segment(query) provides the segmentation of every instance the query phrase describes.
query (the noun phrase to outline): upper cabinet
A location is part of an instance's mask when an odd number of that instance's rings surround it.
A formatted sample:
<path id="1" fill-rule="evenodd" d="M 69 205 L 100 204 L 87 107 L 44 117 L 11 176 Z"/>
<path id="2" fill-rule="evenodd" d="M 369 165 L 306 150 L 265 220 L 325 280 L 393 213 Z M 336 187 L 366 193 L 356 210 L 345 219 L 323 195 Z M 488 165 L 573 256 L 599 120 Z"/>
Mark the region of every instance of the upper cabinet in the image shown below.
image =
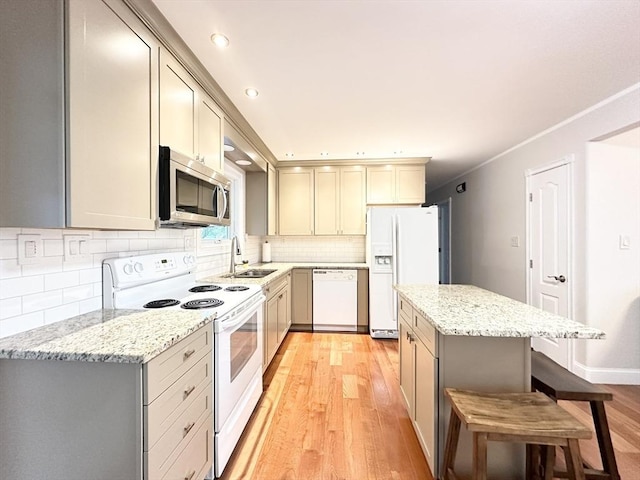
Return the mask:
<path id="1" fill-rule="evenodd" d="M 362 235 L 366 233 L 365 218 L 365 171 L 362 167 L 356 166 L 339 167 L 329 166 L 315 169 L 315 235 Z"/>
<path id="2" fill-rule="evenodd" d="M 377 166 L 367 167 L 367 204 L 374 205 L 401 204 L 422 204 L 425 200 L 425 165 L 387 165 L 385 166 Z"/>
<path id="3" fill-rule="evenodd" d="M 314 235 L 314 168 L 294 167 L 292 168 L 283 168 L 278 170 L 278 235 Z"/>
<path id="4" fill-rule="evenodd" d="M 246 232 L 251 235 L 276 235 L 276 169 L 268 163 L 266 172 L 256 172 L 250 171 L 246 172 Z"/>
<path id="5" fill-rule="evenodd" d="M 119 1 L 70 0 L 49 2 L 45 10 L 36 2 L 9 2 L 4 6 L 0 22 L 3 41 L 3 69 L 0 87 L 3 93 L 3 108 L 13 113 L 0 118 L 0 142 L 2 146 L 2 173 L 0 177 L 0 225 L 9 227 L 127 229 L 151 230 L 155 228 L 156 206 L 155 199 L 158 134 L 158 42 L 133 13 Z"/>
<path id="6" fill-rule="evenodd" d="M 169 53 L 163 48 L 160 53 L 160 143 L 204 163 L 211 168 L 223 172 L 223 114 L 216 104 L 202 89 L 182 65 Z"/>

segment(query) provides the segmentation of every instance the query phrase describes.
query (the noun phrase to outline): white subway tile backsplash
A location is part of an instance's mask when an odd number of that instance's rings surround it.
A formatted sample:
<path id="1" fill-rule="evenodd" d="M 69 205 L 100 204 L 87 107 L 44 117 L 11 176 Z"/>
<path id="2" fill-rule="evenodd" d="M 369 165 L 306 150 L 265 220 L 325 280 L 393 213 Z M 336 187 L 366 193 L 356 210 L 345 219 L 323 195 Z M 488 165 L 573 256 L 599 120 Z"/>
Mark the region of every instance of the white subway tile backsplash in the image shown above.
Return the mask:
<path id="1" fill-rule="evenodd" d="M 22 297 L 14 297 L 4 300 L 0 300 L 0 320 L 15 316 L 22 314 Z"/>
<path id="2" fill-rule="evenodd" d="M 19 228 L 0 228 L 0 240 L 8 239 L 10 240 L 14 240 L 18 237 L 16 236 L 21 233 L 21 229 Z"/>
<path id="3" fill-rule="evenodd" d="M 22 296 L 22 310 L 24 314 L 48 309 L 58 306 L 62 304 L 62 290 L 55 290 L 53 291 L 44 292 L 36 294 Z"/>
<path id="4" fill-rule="evenodd" d="M 0 240 L 0 259 L 14 259 L 18 258 L 17 236 L 13 239 L 4 239 Z"/>
<path id="5" fill-rule="evenodd" d="M 64 244 L 62 240 L 54 239 L 56 240 L 44 240 L 43 243 L 44 251 L 44 255 L 49 257 L 54 256 L 60 256 L 64 255 Z"/>
<path id="6" fill-rule="evenodd" d="M 103 239 L 93 239 L 90 243 L 90 252 L 95 254 L 96 253 L 102 253 L 107 252 L 107 241 Z"/>
<path id="7" fill-rule="evenodd" d="M 70 271 L 66 272 L 49 274 L 44 276 L 44 286 L 45 290 L 49 290 L 65 288 L 79 285 L 79 271 Z"/>
<path id="8" fill-rule="evenodd" d="M 148 249 L 148 239 L 133 239 L 129 241 L 129 248 L 132 250 L 139 251 L 143 251 Z"/>
<path id="9" fill-rule="evenodd" d="M 22 268 L 18 264 L 16 259 L 8 259 L 4 260 L 0 260 L 0 279 L 16 278 L 22 276 Z"/>
<path id="10" fill-rule="evenodd" d="M 31 276 L 0 280 L 0 299 L 23 296 L 44 291 L 44 276 L 40 275 Z"/>
<path id="11" fill-rule="evenodd" d="M 82 301 L 77 304 L 79 307 L 79 314 L 87 313 L 102 308 L 102 296 L 96 296 L 98 297 L 93 297 Z"/>
<path id="12" fill-rule="evenodd" d="M 79 271 L 79 275 L 78 284 L 84 284 L 97 283 L 102 281 L 102 267 L 94 267 L 89 269 Z"/>
<path id="13" fill-rule="evenodd" d="M 38 260 L 38 263 L 23 265 L 22 267 L 22 276 L 26 276 L 43 275 L 51 273 L 62 272 L 63 270 L 63 257 L 44 257 Z"/>
<path id="14" fill-rule="evenodd" d="M 41 229 L 23 228 L 20 233 L 27 234 L 37 234 L 41 236 L 42 240 L 53 239 L 62 239 L 63 230 L 57 229 Z M 75 231 L 73 233 L 81 233 Z"/>
<path id="15" fill-rule="evenodd" d="M 67 319 L 80 314 L 79 303 L 72 303 L 68 304 L 49 309 L 44 312 L 44 323 L 49 324 L 57 322 L 62 320 Z"/>
<path id="16" fill-rule="evenodd" d="M 101 284 L 88 284 L 84 285 L 80 285 L 75 287 L 68 287 L 63 290 L 62 298 L 62 302 L 65 304 L 75 302 L 79 302 L 92 297 L 96 295 L 96 290 L 95 285 L 98 285 L 100 287 L 97 295 L 101 295 L 102 291 Z"/>
<path id="17" fill-rule="evenodd" d="M 122 252 L 129 251 L 129 240 L 125 239 L 121 239 L 108 239 L 106 243 L 107 248 L 107 252 Z"/>
<path id="18" fill-rule="evenodd" d="M 24 315 L 20 315 L 3 320 L 0 321 L 0 338 L 9 336 L 28 330 L 39 327 L 44 325 L 44 313 L 42 311 Z"/>

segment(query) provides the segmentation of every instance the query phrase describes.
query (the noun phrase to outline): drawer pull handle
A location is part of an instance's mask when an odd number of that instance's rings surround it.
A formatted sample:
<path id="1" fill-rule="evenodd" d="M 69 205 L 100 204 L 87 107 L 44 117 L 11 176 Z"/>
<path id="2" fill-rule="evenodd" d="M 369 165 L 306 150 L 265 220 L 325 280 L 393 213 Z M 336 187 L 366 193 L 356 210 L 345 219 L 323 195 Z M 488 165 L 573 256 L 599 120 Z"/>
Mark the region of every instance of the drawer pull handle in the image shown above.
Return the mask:
<path id="1" fill-rule="evenodd" d="M 196 472 L 195 470 L 193 471 L 188 475 L 184 477 L 184 480 L 191 480 L 194 476 Z"/>
<path id="2" fill-rule="evenodd" d="M 183 437 L 187 435 L 195 425 L 195 422 L 191 422 L 190 424 L 185 427 L 184 426 L 183 433 Z"/>
<path id="3" fill-rule="evenodd" d="M 185 399 L 195 390 L 196 386 L 194 385 L 184 390 L 184 399 Z"/>
<path id="4" fill-rule="evenodd" d="M 184 353 L 183 357 L 183 361 L 185 361 L 194 354 L 196 350 L 194 349 L 192 349 Z"/>

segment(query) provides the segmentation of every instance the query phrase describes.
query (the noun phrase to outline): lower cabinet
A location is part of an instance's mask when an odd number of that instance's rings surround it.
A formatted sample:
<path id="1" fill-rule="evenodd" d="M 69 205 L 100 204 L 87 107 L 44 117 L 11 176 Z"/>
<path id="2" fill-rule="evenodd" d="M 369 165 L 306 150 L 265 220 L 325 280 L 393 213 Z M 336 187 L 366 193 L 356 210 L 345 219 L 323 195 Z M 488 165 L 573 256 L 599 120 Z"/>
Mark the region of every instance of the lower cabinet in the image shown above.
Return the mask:
<path id="1" fill-rule="evenodd" d="M 23 479 L 47 478 L 53 480 L 157 480 L 185 478 L 202 479 L 212 466 L 213 453 L 212 327 L 209 323 L 145 364 L 108 362 L 0 359 L 0 385 L 12 387 L 0 389 L 0 413 L 1 437 L 7 439 L 0 449 L 0 467 L 2 478 Z"/>
<path id="2" fill-rule="evenodd" d="M 435 329 L 418 313 L 413 311 L 406 300 L 398 301 L 399 336 L 400 388 L 413 426 L 434 478 L 437 478 L 438 471 L 437 440 L 438 366 L 438 359 L 436 355 L 436 342 L 432 341 L 436 335 Z"/>
<path id="3" fill-rule="evenodd" d="M 265 371 L 269 365 L 288 331 L 291 324 L 291 310 L 290 306 L 291 286 L 291 274 L 289 273 L 283 277 L 275 280 L 266 285 L 265 290 L 267 299 L 265 303 L 264 326 L 263 371 Z"/>
<path id="4" fill-rule="evenodd" d="M 313 327 L 312 318 L 312 275 L 313 269 L 309 268 L 297 268 L 292 270 L 291 303 L 291 312 L 292 322 L 291 329 L 295 331 L 312 331 Z"/>

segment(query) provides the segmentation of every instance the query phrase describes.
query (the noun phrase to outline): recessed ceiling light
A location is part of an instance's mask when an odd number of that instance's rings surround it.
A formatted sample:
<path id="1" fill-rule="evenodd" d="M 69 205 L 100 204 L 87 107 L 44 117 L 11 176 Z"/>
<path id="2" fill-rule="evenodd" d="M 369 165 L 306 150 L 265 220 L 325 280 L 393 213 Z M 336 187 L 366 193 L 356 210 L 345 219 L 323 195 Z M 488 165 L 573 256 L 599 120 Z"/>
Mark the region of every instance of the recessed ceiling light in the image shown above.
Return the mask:
<path id="1" fill-rule="evenodd" d="M 235 149 L 232 145 L 224 144 L 224 151 L 229 152 L 234 151 Z"/>
<path id="2" fill-rule="evenodd" d="M 257 97 L 259 94 L 259 92 L 254 88 L 247 88 L 246 90 L 245 88 L 245 93 L 248 97 L 253 98 Z"/>
<path id="3" fill-rule="evenodd" d="M 329 154 L 329 152 L 321 152 L 320 155 L 323 156 L 328 156 Z"/>
<path id="4" fill-rule="evenodd" d="M 221 48 L 226 48 L 229 44 L 229 40 L 225 35 L 218 33 L 214 33 L 211 37 L 211 41 L 217 46 Z"/>
<path id="5" fill-rule="evenodd" d="M 250 161 L 246 160 L 236 160 L 235 163 L 242 166 L 247 166 L 253 164 Z"/>
<path id="6" fill-rule="evenodd" d="M 286 157 L 290 158 L 294 156 L 294 154 L 289 152 L 287 152 L 286 154 L 285 152 L 285 157 Z"/>

